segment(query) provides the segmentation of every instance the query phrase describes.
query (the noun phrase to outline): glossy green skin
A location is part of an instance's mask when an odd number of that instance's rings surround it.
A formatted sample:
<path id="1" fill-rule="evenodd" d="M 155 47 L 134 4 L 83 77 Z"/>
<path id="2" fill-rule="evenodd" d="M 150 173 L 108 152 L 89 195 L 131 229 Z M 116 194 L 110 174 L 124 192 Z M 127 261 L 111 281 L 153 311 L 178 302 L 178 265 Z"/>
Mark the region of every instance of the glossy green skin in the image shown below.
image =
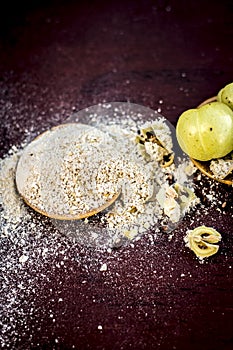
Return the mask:
<path id="1" fill-rule="evenodd" d="M 223 103 L 227 105 L 233 110 L 233 83 L 227 84 L 224 88 L 219 91 L 217 98 L 218 101 Z"/>
<path id="2" fill-rule="evenodd" d="M 216 158 L 220 158 L 230 153 L 233 149 L 233 111 L 225 104 L 218 102 L 213 102 L 196 109 L 191 109 L 184 112 L 180 117 L 178 121 L 176 131 L 177 139 L 182 150 L 192 158 L 202 161 L 207 161 Z"/>

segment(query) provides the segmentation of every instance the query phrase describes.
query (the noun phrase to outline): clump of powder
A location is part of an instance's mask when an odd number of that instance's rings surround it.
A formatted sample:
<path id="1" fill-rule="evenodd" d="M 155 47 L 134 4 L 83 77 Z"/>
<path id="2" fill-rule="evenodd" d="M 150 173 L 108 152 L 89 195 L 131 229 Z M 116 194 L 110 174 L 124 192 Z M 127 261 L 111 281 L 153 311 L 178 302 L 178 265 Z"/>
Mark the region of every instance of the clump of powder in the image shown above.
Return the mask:
<path id="1" fill-rule="evenodd" d="M 156 147 L 144 147 L 136 142 L 137 136 L 140 131 L 146 130 L 152 127 L 157 137 L 166 148 L 171 150 L 173 146 L 171 134 L 171 130 L 166 123 L 164 118 L 158 118 L 154 121 L 148 122 L 139 122 L 131 120 L 121 120 L 117 123 L 116 121 L 108 124 L 99 122 L 95 124 L 101 130 L 109 134 L 118 141 L 116 145 L 119 153 L 124 152 L 124 160 L 118 160 L 123 174 L 124 183 L 123 183 L 121 200 L 116 201 L 106 214 L 101 218 L 102 222 L 107 223 L 108 229 L 114 232 L 118 231 L 119 235 L 132 239 L 145 232 L 151 227 L 158 227 L 159 223 L 166 218 L 172 223 L 173 228 L 184 215 L 184 213 L 199 202 L 190 188 L 188 195 L 192 192 L 192 196 L 188 196 L 186 203 L 182 203 L 184 210 L 179 212 L 173 221 L 175 207 L 171 208 L 171 214 L 169 218 L 164 214 L 166 210 L 166 203 L 161 203 L 156 196 L 160 188 L 165 188 L 169 187 L 168 182 L 172 178 L 174 183 L 178 181 L 182 185 L 191 183 L 192 171 L 188 170 L 190 162 L 185 159 L 180 160 L 176 159 L 176 164 L 171 164 L 168 168 L 161 167 L 161 152 Z M 176 205 L 180 207 L 180 203 L 176 202 Z"/>
<path id="2" fill-rule="evenodd" d="M 15 180 L 16 167 L 22 151 L 14 147 L 9 151 L 9 155 L 0 161 L 0 204 L 2 208 L 1 217 L 2 220 L 6 220 L 15 223 L 19 222 L 21 218 L 27 216 L 27 212 L 25 206 L 16 189 L 15 183 L 14 178 Z"/>
<path id="3" fill-rule="evenodd" d="M 231 152 L 231 154 L 221 159 L 216 159 L 211 161 L 210 164 L 210 172 L 211 170 L 213 174 L 216 179 L 221 179 L 221 180 L 225 179 L 228 175 L 232 174 L 233 170 L 233 152 Z"/>

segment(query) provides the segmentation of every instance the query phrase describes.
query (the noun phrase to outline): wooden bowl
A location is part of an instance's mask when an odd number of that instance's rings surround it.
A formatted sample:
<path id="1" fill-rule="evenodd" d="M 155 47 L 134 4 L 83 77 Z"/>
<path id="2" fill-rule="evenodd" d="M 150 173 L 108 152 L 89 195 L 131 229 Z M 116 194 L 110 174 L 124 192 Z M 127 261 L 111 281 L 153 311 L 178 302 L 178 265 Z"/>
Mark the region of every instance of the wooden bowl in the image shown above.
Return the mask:
<path id="1" fill-rule="evenodd" d="M 121 193 L 121 191 L 119 191 L 113 195 L 110 199 L 107 199 L 105 203 L 99 206 L 87 211 L 72 215 L 71 214 L 67 215 L 58 214 L 54 212 L 48 212 L 35 205 L 27 198 L 22 189 L 21 182 L 24 177 L 25 163 L 21 161 L 22 155 L 18 162 L 16 170 L 16 176 L 15 181 L 18 192 L 26 204 L 34 210 L 39 213 L 52 219 L 63 220 L 67 221 L 74 220 L 78 220 L 90 217 L 104 210 L 113 204 L 117 200 Z M 82 127 L 88 127 L 92 128 L 94 127 L 85 125 L 81 124 L 66 123 L 68 124 L 62 124 L 52 128 L 44 132 L 35 138 L 28 146 L 32 146 L 33 144 L 37 144 L 37 142 L 46 142 L 46 137 L 52 132 L 56 132 L 57 130 L 61 130 L 65 127 L 75 125 L 79 125 L 81 131 Z M 30 167 L 30 161 L 29 164 Z"/>
<path id="2" fill-rule="evenodd" d="M 191 160 L 198 169 L 204 174 L 210 178 L 216 181 L 229 185 L 233 185 L 233 175 L 232 173 L 227 176 L 226 178 L 222 179 L 216 178 L 216 177 L 212 172 L 210 169 L 210 161 L 201 161 L 194 159 L 190 157 Z M 217 96 L 214 96 L 204 101 L 200 104 L 199 104 L 197 108 L 199 108 L 204 105 L 209 103 L 217 101 Z"/>

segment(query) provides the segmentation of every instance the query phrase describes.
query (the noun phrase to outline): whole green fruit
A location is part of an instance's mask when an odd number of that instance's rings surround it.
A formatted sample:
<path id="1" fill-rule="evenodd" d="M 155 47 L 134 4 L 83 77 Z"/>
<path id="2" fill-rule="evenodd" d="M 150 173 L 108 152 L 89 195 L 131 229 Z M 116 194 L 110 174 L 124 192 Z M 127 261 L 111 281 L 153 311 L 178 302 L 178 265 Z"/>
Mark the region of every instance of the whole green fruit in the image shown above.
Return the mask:
<path id="1" fill-rule="evenodd" d="M 223 103 L 227 105 L 233 110 L 233 83 L 227 84 L 224 88 L 219 91 L 217 98 L 218 101 Z"/>
<path id="2" fill-rule="evenodd" d="M 202 106 L 202 107 L 185 111 L 180 117 L 177 124 L 176 133 L 178 142 L 183 151 L 191 157 L 201 161 L 207 161 L 216 158 L 220 158 L 230 153 L 233 149 L 233 111 L 225 104 L 218 102 L 213 102 Z"/>

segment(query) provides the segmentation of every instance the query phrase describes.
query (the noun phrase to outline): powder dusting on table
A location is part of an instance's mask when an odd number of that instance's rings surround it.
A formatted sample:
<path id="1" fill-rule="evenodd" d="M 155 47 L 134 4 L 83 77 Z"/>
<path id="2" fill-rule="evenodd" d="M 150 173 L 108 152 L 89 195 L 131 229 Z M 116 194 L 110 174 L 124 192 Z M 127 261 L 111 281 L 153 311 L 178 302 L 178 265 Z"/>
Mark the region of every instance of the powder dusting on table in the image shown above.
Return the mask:
<path id="1" fill-rule="evenodd" d="M 27 206 L 17 192 L 15 185 L 15 175 L 17 163 L 25 147 L 13 147 L 0 163 L 0 202 L 1 206 L 0 219 L 0 252 L 1 256 L 0 269 L 2 277 L 2 289 L 0 298 L 1 308 L 0 326 L 2 327 L 0 342 L 2 348 L 11 349 L 16 349 L 20 340 L 28 331 L 28 324 L 33 323 L 32 319 L 37 311 L 37 298 L 41 290 L 46 290 L 51 281 L 47 266 L 55 273 L 62 271 L 68 276 L 70 272 L 66 271 L 67 262 L 75 261 L 82 269 L 91 269 L 105 273 L 110 273 L 108 257 L 112 255 L 112 248 L 128 242 L 128 249 L 134 249 L 133 239 L 138 240 L 142 235 L 147 236 L 149 244 L 154 243 L 163 225 L 175 227 L 186 213 L 180 211 L 175 216 L 174 220 L 165 215 L 163 206 L 168 198 L 167 213 L 177 211 L 177 206 L 182 204 L 183 196 L 187 200 L 186 207 L 187 213 L 197 203 L 197 199 L 191 196 L 189 191 L 193 192 L 191 180 L 193 169 L 189 162 L 180 161 L 177 165 L 172 164 L 169 168 L 163 168 L 157 159 L 146 159 L 142 150 L 134 141 L 139 129 L 148 128 L 148 123 L 139 123 L 127 118 L 110 123 L 96 122 L 94 115 L 91 121 L 98 130 L 105 135 L 107 140 L 111 140 L 109 149 L 116 156 L 102 163 L 102 176 L 113 169 L 112 176 L 117 173 L 117 190 L 120 183 L 122 193 L 121 197 L 109 208 L 95 217 L 70 223 L 63 221 L 49 219 L 35 212 Z M 161 128 L 158 135 L 168 148 L 172 150 L 172 145 L 169 130 L 161 119 L 156 126 Z M 49 290 L 53 302 L 63 302 L 58 290 Z M 72 164 L 73 154 L 69 154 L 65 160 L 71 167 L 71 173 L 75 171 Z M 32 347 L 30 336 L 25 346 Z M 103 189 L 104 180 L 100 186 L 100 193 Z M 77 253 L 83 250 L 84 257 Z M 30 311 L 28 307 L 28 298 L 30 298 Z M 51 311 L 51 316 L 56 323 L 55 317 Z M 156 197 L 161 189 L 160 198 Z M 110 192 L 111 186 L 106 189 Z M 30 332 L 33 337 L 33 328 Z M 35 330 L 38 325 L 34 324 Z"/>

